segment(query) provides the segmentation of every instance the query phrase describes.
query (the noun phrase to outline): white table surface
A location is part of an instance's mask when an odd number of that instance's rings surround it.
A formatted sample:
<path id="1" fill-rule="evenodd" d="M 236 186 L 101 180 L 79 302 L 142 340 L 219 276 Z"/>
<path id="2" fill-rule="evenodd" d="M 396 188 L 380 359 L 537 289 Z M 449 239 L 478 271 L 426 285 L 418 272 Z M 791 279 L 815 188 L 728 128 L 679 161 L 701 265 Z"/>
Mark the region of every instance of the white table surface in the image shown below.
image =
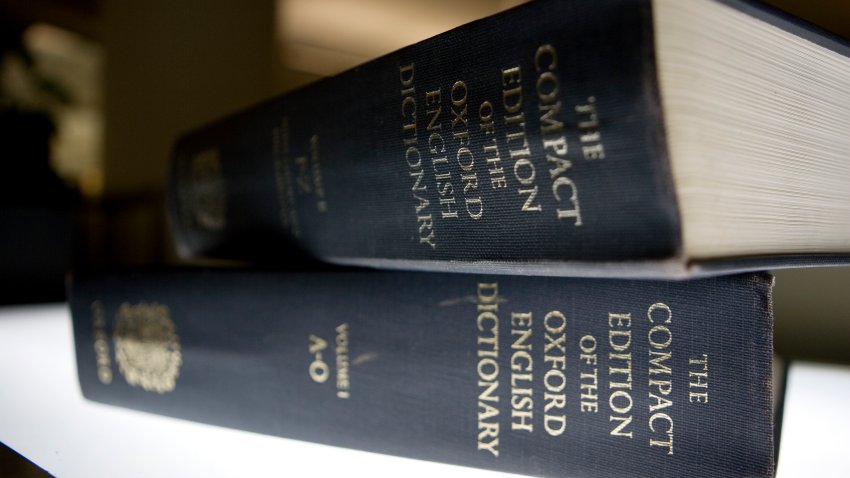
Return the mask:
<path id="1" fill-rule="evenodd" d="M 0 308 L 0 440 L 54 475 L 64 477 L 309 476 L 420 477 L 464 477 L 509 476 L 503 474 L 324 446 L 172 419 L 90 402 L 83 399 L 77 383 L 70 316 L 66 304 Z M 850 368 L 797 363 L 790 370 L 778 477 L 783 478 L 818 476 L 850 476 L 846 455 L 850 449 Z"/>

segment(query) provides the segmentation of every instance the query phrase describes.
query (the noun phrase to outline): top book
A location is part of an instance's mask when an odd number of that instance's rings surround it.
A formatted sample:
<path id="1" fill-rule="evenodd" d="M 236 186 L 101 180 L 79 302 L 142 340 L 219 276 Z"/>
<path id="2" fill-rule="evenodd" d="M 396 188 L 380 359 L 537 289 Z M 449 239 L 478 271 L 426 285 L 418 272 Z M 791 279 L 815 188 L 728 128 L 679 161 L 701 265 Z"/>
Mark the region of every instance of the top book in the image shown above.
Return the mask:
<path id="1" fill-rule="evenodd" d="M 850 240 L 850 45 L 766 6 L 735 0 L 607 0 L 599 2 L 537 1 L 461 27 L 246 110 L 179 138 L 172 161 L 169 208 L 178 247 L 185 256 L 213 256 L 271 262 L 284 259 L 296 247 L 330 262 L 378 267 L 474 272 L 633 277 L 687 277 L 756 269 L 849 262 Z"/>

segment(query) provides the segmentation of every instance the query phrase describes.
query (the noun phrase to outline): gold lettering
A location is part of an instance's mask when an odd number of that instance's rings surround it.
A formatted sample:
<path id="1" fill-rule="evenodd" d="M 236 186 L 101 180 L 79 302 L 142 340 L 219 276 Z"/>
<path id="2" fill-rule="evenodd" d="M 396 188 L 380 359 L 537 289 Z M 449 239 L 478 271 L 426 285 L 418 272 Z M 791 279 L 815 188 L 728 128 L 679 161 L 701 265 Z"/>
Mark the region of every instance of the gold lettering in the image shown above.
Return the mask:
<path id="1" fill-rule="evenodd" d="M 650 346 L 657 350 L 667 349 L 670 345 L 672 340 L 672 335 L 670 329 L 664 325 L 656 325 L 650 329 L 648 336 Z"/>
<path id="2" fill-rule="evenodd" d="M 400 80 L 402 85 L 408 87 L 413 85 L 414 73 L 414 62 L 400 67 Z"/>
<path id="3" fill-rule="evenodd" d="M 430 154 L 440 154 L 445 152 L 445 143 L 441 134 L 435 132 L 429 135 L 428 142 L 428 146 Z M 448 160 L 444 158 L 440 158 L 444 163 Z"/>
<path id="4" fill-rule="evenodd" d="M 557 169 L 550 170 L 550 174 L 553 178 L 565 172 L 571 167 L 572 163 L 568 159 L 559 157 L 567 155 L 568 149 L 568 144 L 565 136 L 560 136 L 555 139 L 544 139 L 543 143 L 544 149 L 551 150 L 556 156 L 549 155 L 547 158 L 550 162 L 556 163 Z"/>
<path id="5" fill-rule="evenodd" d="M 484 380 L 478 382 L 479 387 L 484 388 L 479 394 L 479 402 L 499 402 L 499 397 L 495 394 L 498 387 L 498 382 Z M 483 418 L 485 419 L 494 417 L 498 415 L 498 409 L 487 409 Z M 481 413 L 478 418 L 482 418 Z"/>
<path id="6" fill-rule="evenodd" d="M 613 350 L 619 352 L 623 352 L 629 349 L 631 344 L 631 330 L 609 330 L 609 344 Z"/>
<path id="7" fill-rule="evenodd" d="M 631 412 L 633 405 L 633 400 L 629 391 L 632 387 L 632 355 L 630 351 L 631 341 L 631 313 L 608 313 L 609 330 L 608 345 L 610 349 L 608 356 L 608 371 L 609 379 L 608 388 L 615 391 L 609 394 L 608 405 L 610 411 L 609 422 L 615 422 L 617 426 L 609 433 L 613 436 L 632 438 L 633 432 L 627 428 L 632 422 Z"/>
<path id="8" fill-rule="evenodd" d="M 507 187 L 507 180 L 504 172 L 504 168 L 501 165 L 501 159 L 499 150 L 496 139 L 492 138 L 490 144 L 483 147 L 485 154 L 492 155 L 486 158 L 485 159 L 487 163 L 491 182 L 491 187 L 494 189 L 503 189 Z"/>
<path id="9" fill-rule="evenodd" d="M 466 198 L 465 202 L 467 213 L 471 219 L 475 220 L 480 219 L 483 215 L 483 204 L 480 198 Z"/>
<path id="10" fill-rule="evenodd" d="M 452 111 L 453 115 L 452 124 L 452 128 L 456 128 L 460 122 L 465 128 L 468 126 L 467 113 L 468 108 L 466 102 L 468 90 L 464 81 L 456 81 L 453 85 L 451 91 Z M 458 107 L 462 107 L 462 109 L 455 109 Z"/>
<path id="11" fill-rule="evenodd" d="M 557 52 L 551 44 L 544 44 L 537 48 L 534 59 L 535 70 L 538 74 L 536 84 L 536 94 L 538 102 L 538 114 L 540 133 L 544 148 L 547 152 L 547 161 L 551 164 L 550 175 L 552 192 L 559 205 L 554 211 L 558 220 L 573 219 L 573 226 L 578 227 L 583 225 L 579 198 L 578 187 L 573 180 L 566 176 L 567 171 L 573 166 L 568 156 L 568 145 L 564 130 L 564 122 L 560 119 L 562 104 L 559 98 L 560 92 L 560 80 L 556 74 L 557 60 Z M 561 205 L 565 200 L 570 202 L 569 208 Z M 568 193 L 564 194 L 561 189 L 569 189 Z"/>
<path id="12" fill-rule="evenodd" d="M 668 379 L 665 380 L 649 379 L 649 387 L 655 387 L 657 391 L 663 395 L 669 395 L 672 391 L 672 381 Z"/>
<path id="13" fill-rule="evenodd" d="M 436 245 L 434 233 L 432 216 L 430 215 L 421 215 L 417 216 L 417 221 L 419 225 L 418 229 L 420 237 L 418 241 L 422 244 L 428 244 L 432 249 L 436 249 Z"/>
<path id="14" fill-rule="evenodd" d="M 600 143 L 592 145 L 582 145 L 582 153 L 584 158 L 590 160 L 605 159 L 605 153 L 604 146 Z"/>
<path id="15" fill-rule="evenodd" d="M 620 436 L 629 438 L 633 438 L 633 433 L 631 430 L 627 431 L 625 429 L 631 424 L 632 420 L 632 416 L 609 416 L 609 421 L 618 423 L 610 433 L 610 435 L 615 436 Z"/>
<path id="16" fill-rule="evenodd" d="M 402 99 L 402 105 L 401 109 L 402 117 L 406 119 L 416 119 L 416 102 L 414 96 L 408 96 Z M 416 122 L 405 124 L 404 129 L 411 129 L 416 127 Z"/>
<path id="17" fill-rule="evenodd" d="M 473 170 L 474 164 L 474 157 L 470 149 L 466 147 L 460 147 L 456 155 L 456 159 L 462 170 L 467 171 Z"/>
<path id="18" fill-rule="evenodd" d="M 564 173 L 572 167 L 572 163 L 567 159 L 556 156 L 551 155 L 547 155 L 547 159 L 553 166 L 553 168 L 549 170 L 551 178 L 555 178 L 559 175 Z M 558 179 L 564 179 L 563 177 Z"/>
<path id="19" fill-rule="evenodd" d="M 436 249 L 437 245 L 432 214 L 427 212 L 431 202 L 425 195 L 427 191 L 427 184 L 424 179 L 424 173 L 420 151 L 416 146 L 419 140 L 418 133 L 416 91 L 414 83 L 414 62 L 399 67 L 400 91 L 401 96 L 402 136 L 402 142 L 407 148 L 405 152 L 405 160 L 409 168 L 409 175 L 413 180 L 411 194 L 415 202 L 414 207 L 420 244 Z M 432 91 L 426 94 L 426 103 L 435 99 Z M 327 207 L 323 200 L 319 205 L 320 210 Z M 432 113 L 432 122 L 439 113 Z M 429 137 L 429 143 L 433 142 L 433 137 Z"/>
<path id="20" fill-rule="evenodd" d="M 537 72 L 554 70 L 558 66 L 556 49 L 550 44 L 542 45 L 536 50 L 534 60 L 535 69 Z"/>
<path id="21" fill-rule="evenodd" d="M 492 405 L 499 402 L 497 391 L 499 384 L 499 365 L 497 361 L 498 357 L 499 332 L 498 305 L 498 283 L 479 283 L 477 289 L 477 312 L 476 323 L 478 331 L 478 359 L 477 368 L 479 393 L 478 398 L 478 429 L 477 450 L 489 452 L 496 458 L 499 454 L 499 409 Z"/>
<path id="22" fill-rule="evenodd" d="M 479 107 L 479 111 L 480 129 L 487 135 L 491 135 L 495 134 L 495 130 L 494 109 L 493 104 L 489 101 L 483 101 Z"/>
<path id="23" fill-rule="evenodd" d="M 689 371 L 689 403 L 708 403 L 708 354 L 703 354 L 698 358 L 689 358 L 689 365 L 695 368 Z"/>
<path id="24" fill-rule="evenodd" d="M 498 378 L 499 372 L 499 366 L 497 362 L 492 358 L 486 357 L 479 360 L 477 368 L 478 373 L 479 377 L 485 381 L 494 381 Z"/>
<path id="25" fill-rule="evenodd" d="M 113 376 L 112 372 L 108 338 L 106 331 L 106 322 L 103 304 L 99 301 L 95 301 L 91 305 L 94 345 L 97 369 L 97 376 L 99 381 L 104 384 L 110 384 Z"/>
<path id="26" fill-rule="evenodd" d="M 596 352 L 597 348 L 597 342 L 594 336 L 590 335 L 585 335 L 580 340 L 579 345 L 581 352 L 579 359 L 583 363 L 580 375 L 580 387 L 581 391 L 580 400 L 580 412 L 598 413 L 598 369 L 596 366 L 598 361 Z M 583 366 L 590 366 L 589 371 Z"/>
<path id="27" fill-rule="evenodd" d="M 650 439 L 649 443 L 651 447 L 660 447 L 667 448 L 667 455 L 673 455 L 673 420 L 667 413 L 656 413 L 651 416 L 649 420 L 649 428 L 654 433 L 667 434 L 667 440 L 665 441 L 654 439 Z M 655 422 L 660 420 L 667 424 L 666 429 L 660 430 L 662 429 L 656 430 Z"/>
<path id="28" fill-rule="evenodd" d="M 516 113 L 521 110 L 523 102 L 521 85 L 521 71 L 518 66 L 502 70 L 503 102 L 503 108 L 509 113 Z"/>
<path id="29" fill-rule="evenodd" d="M 456 202 L 454 195 L 454 185 L 452 181 L 452 171 L 449 164 L 449 159 L 446 154 L 446 144 L 443 136 L 440 131 L 442 130 L 442 107 L 441 103 L 442 99 L 441 90 L 437 89 L 426 92 L 425 97 L 427 124 L 427 131 L 431 132 L 428 138 L 428 145 L 431 156 L 431 164 L 435 175 L 438 200 L 442 219 L 457 218 L 459 214 L 455 208 Z"/>
<path id="30" fill-rule="evenodd" d="M 343 323 L 336 327 L 337 336 L 336 337 L 336 364 L 337 378 L 336 382 L 337 388 L 337 397 L 343 399 L 350 398 L 350 390 L 349 359 L 348 353 L 349 347 L 348 337 L 349 339 L 349 327 L 347 323 Z"/>
<path id="31" fill-rule="evenodd" d="M 537 79 L 536 88 L 538 98 L 542 104 L 557 104 L 557 110 L 560 110 L 560 103 L 558 102 L 559 86 L 559 79 L 553 72 L 547 71 L 539 75 Z M 541 127 L 545 133 L 549 133 L 553 131 L 561 131 L 563 126 L 562 122 L 552 121 L 552 117 L 558 112 L 554 111 L 547 119 Z"/>
<path id="32" fill-rule="evenodd" d="M 540 203 L 535 205 L 533 203 L 538 193 L 538 186 L 536 185 L 532 188 L 522 188 L 518 190 L 519 196 L 527 196 L 524 202 L 521 210 L 525 212 L 537 212 L 542 211 L 542 207 Z"/>
<path id="33" fill-rule="evenodd" d="M 565 430 L 566 426 L 566 416 L 562 414 L 558 415 L 546 415 L 544 421 L 544 427 L 547 433 L 551 436 L 558 436 L 562 435 Z"/>
<path id="34" fill-rule="evenodd" d="M 662 318 L 661 323 L 670 324 L 672 320 L 672 310 L 666 304 L 662 303 L 656 303 L 651 305 L 647 313 L 650 323 L 657 323 L 656 319 L 654 314 L 658 311 L 662 311 Z"/>
<path id="35" fill-rule="evenodd" d="M 468 106 L 467 101 L 468 91 L 466 83 L 462 81 L 457 81 L 452 85 L 450 94 L 452 119 L 451 120 L 452 136 L 457 142 L 457 150 L 454 157 L 462 172 L 461 179 L 463 185 L 464 203 L 468 218 L 475 220 L 482 219 L 484 212 L 484 205 L 481 196 L 475 195 L 478 188 L 477 172 L 475 168 L 475 156 L 470 146 L 470 137 L 468 127 Z M 451 217 L 457 217 L 456 210 Z M 454 197 L 451 202 L 454 203 Z"/>
<path id="36" fill-rule="evenodd" d="M 498 448 L 499 444 L 499 422 L 491 423 L 479 421 L 478 450 L 483 450 L 489 452 L 495 457 L 499 457 L 499 452 Z"/>
<path id="37" fill-rule="evenodd" d="M 329 367 L 323 358 L 323 352 L 327 347 L 327 342 L 322 338 L 310 333 L 309 338 L 310 343 L 308 347 L 308 351 L 314 358 L 308 367 L 308 371 L 311 379 L 318 383 L 323 383 L 327 380 L 330 373 Z"/>
<path id="38" fill-rule="evenodd" d="M 596 97 L 590 96 L 585 104 L 575 106 L 576 115 L 580 117 L 577 125 L 579 130 L 583 156 L 585 160 L 601 160 L 605 158 L 605 151 L 602 143 L 596 107 Z"/>
<path id="39" fill-rule="evenodd" d="M 530 161 L 531 153 L 528 142 L 524 112 L 522 111 L 523 99 L 521 84 L 521 72 L 519 67 L 512 67 L 502 71 L 502 84 L 503 88 L 502 103 L 506 112 L 505 121 L 506 128 L 505 139 L 510 148 L 509 153 L 514 162 L 513 172 L 515 177 L 522 187 L 518 188 L 518 195 L 524 198 L 521 210 L 525 212 L 542 212 L 542 204 L 535 202 L 539 189 L 534 183 L 536 175 L 534 164 Z"/>
<path id="40" fill-rule="evenodd" d="M 667 361 L 672 358 L 672 352 L 668 350 L 673 340 L 671 328 L 667 326 L 672 323 L 672 311 L 668 305 L 659 302 L 651 305 L 647 311 L 647 317 L 652 326 L 647 335 L 649 346 L 649 389 L 649 409 L 650 417 L 648 423 L 650 431 L 655 434 L 666 435 L 666 439 L 659 439 L 651 436 L 649 442 L 650 447 L 659 447 L 666 448 L 668 456 L 673 454 L 673 424 L 672 417 L 667 413 L 659 411 L 673 406 L 673 402 L 669 397 L 673 391 L 672 370 Z M 655 422 L 661 420 L 668 425 L 663 429 L 657 430 Z M 660 374 L 669 377 L 664 379 L 657 378 Z"/>
<path id="41" fill-rule="evenodd" d="M 549 369 L 544 373 L 543 382 L 545 390 L 544 397 L 544 428 L 549 436 L 559 436 L 566 430 L 566 416 L 564 412 L 566 405 L 566 377 L 564 373 L 566 366 L 566 333 L 567 319 L 563 313 L 556 309 L 547 313 L 544 317 L 544 362 Z"/>
<path id="42" fill-rule="evenodd" d="M 618 381 L 609 380 L 609 389 L 632 389 L 632 358 L 631 353 L 619 354 L 609 353 L 609 376 L 621 376 Z M 613 364 L 621 365 L 616 368 Z"/>
<path id="43" fill-rule="evenodd" d="M 418 148 L 411 146 L 406 150 L 405 154 L 405 158 L 409 167 L 412 168 L 421 168 L 421 154 Z M 411 161 L 411 156 L 413 156 L 415 160 Z M 414 186 L 413 190 L 420 190 Z M 424 191 L 425 188 L 420 189 Z"/>
<path id="44" fill-rule="evenodd" d="M 649 395 L 650 401 L 654 400 L 655 404 L 650 404 L 649 411 L 654 412 L 658 410 L 672 406 L 673 404 L 672 400 L 666 398 L 662 396 L 658 396 L 650 392 Z"/>
<path id="45" fill-rule="evenodd" d="M 511 429 L 533 432 L 533 400 L 532 396 L 533 364 L 531 353 L 532 347 L 531 341 L 533 317 L 531 313 L 515 313 L 511 314 L 512 335 L 511 376 L 512 393 L 511 402 L 512 407 L 511 416 Z"/>
<path id="46" fill-rule="evenodd" d="M 580 387 L 581 391 L 580 400 L 580 410 L 583 412 L 597 413 L 599 408 L 598 401 L 598 368 L 593 368 L 591 372 L 582 372 L 580 375 Z"/>
<path id="47" fill-rule="evenodd" d="M 527 158 L 524 157 L 517 160 L 514 165 L 514 174 L 518 181 L 523 185 L 530 185 L 534 183 L 535 177 L 536 176 L 534 164 Z"/>
<path id="48" fill-rule="evenodd" d="M 614 413 L 622 414 L 626 414 L 631 411 L 633 404 L 631 396 L 628 392 L 621 390 L 617 390 L 609 396 L 609 406 Z M 618 397 L 620 404 L 616 404 Z"/>
<path id="49" fill-rule="evenodd" d="M 665 374 L 670 375 L 672 372 L 670 368 L 666 364 L 662 363 L 671 358 L 672 354 L 669 352 L 650 351 L 650 358 L 649 362 L 651 366 L 649 370 L 649 375 L 658 374 Z"/>
<path id="50" fill-rule="evenodd" d="M 511 429 L 517 431 L 525 431 L 531 433 L 533 432 L 533 411 L 529 409 L 532 405 L 531 397 L 523 397 L 520 403 L 512 400 Z"/>
<path id="51" fill-rule="evenodd" d="M 631 313 L 619 314 L 609 313 L 609 318 L 608 322 L 610 327 L 623 327 L 628 328 L 631 324 Z"/>
<path id="52" fill-rule="evenodd" d="M 428 108 L 425 114 L 429 117 L 427 130 L 430 131 L 441 129 L 441 124 L 439 120 L 442 112 L 441 101 L 441 89 L 429 91 L 425 92 L 425 104 Z"/>
<path id="53" fill-rule="evenodd" d="M 586 335 L 581 338 L 580 343 L 580 348 L 582 352 L 579 358 L 588 365 L 597 365 L 597 356 L 595 353 L 597 346 L 596 338 L 590 335 Z"/>
<path id="54" fill-rule="evenodd" d="M 556 209 L 558 219 L 575 218 L 574 226 L 582 226 L 582 221 L 576 186 L 574 182 L 565 176 L 561 176 L 554 180 L 552 184 L 553 193 L 557 201 L 561 203 L 561 197 L 559 189 L 564 186 L 569 187 L 571 193 L 569 197 L 569 201 L 572 205 L 572 209 L 564 209 L 560 207 Z"/>

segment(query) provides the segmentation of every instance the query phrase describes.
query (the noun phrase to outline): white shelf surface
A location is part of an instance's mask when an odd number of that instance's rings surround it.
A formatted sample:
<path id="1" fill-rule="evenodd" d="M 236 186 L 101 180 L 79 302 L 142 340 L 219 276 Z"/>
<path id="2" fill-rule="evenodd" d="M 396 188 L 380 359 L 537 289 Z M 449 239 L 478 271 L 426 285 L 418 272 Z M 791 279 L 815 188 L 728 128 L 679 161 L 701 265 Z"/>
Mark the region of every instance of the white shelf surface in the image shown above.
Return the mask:
<path id="1" fill-rule="evenodd" d="M 494 477 L 511 475 L 330 447 L 178 420 L 90 402 L 83 399 L 77 382 L 70 314 L 65 304 L 0 308 L 0 440 L 52 474 L 61 477 L 77 477 L 294 476 L 368 475 L 373 478 L 388 477 Z M 789 373 L 785 415 L 778 474 L 779 478 L 850 476 L 846 458 L 850 445 L 850 416 L 846 412 L 850 399 L 850 367 L 795 363 Z"/>
<path id="2" fill-rule="evenodd" d="M 847 457 L 850 452 L 850 378 L 850 367 L 846 366 L 792 362 L 788 375 L 777 470 L 777 478 L 817 477 L 822 478 L 845 478 L 850 476 L 850 462 Z"/>

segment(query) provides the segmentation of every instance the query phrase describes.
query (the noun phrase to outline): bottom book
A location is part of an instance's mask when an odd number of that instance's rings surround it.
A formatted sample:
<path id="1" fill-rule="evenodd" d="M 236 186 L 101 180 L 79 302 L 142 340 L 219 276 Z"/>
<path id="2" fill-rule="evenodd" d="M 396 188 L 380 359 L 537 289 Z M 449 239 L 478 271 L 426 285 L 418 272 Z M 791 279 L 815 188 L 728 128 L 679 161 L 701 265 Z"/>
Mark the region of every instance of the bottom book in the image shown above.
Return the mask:
<path id="1" fill-rule="evenodd" d="M 359 271 L 285 273 L 218 270 L 79 276 L 72 281 L 71 300 L 80 384 L 85 396 L 91 400 L 223 426 L 375 452 L 537 476 L 706 476 L 772 476 L 774 465 L 772 386 L 771 277 L 757 274 L 681 282 L 618 281 L 554 278 Z"/>

